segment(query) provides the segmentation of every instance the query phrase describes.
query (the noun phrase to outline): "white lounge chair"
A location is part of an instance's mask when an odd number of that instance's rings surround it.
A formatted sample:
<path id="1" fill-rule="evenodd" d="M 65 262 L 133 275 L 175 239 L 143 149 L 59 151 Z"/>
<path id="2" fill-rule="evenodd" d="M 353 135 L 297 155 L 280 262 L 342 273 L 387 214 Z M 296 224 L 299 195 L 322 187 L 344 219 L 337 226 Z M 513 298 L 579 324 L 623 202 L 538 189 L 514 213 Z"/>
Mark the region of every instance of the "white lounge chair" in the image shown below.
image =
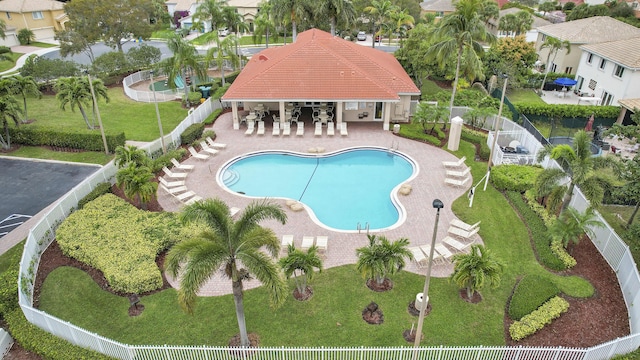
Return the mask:
<path id="1" fill-rule="evenodd" d="M 427 265 L 428 260 L 425 256 L 421 249 L 418 247 L 410 247 L 409 249 L 411 252 L 417 265 L 421 268 Z"/>
<path id="2" fill-rule="evenodd" d="M 185 186 L 181 186 L 168 188 L 162 184 L 160 185 L 163 190 L 172 195 L 176 195 L 176 194 L 188 191 L 187 187 Z"/>
<path id="3" fill-rule="evenodd" d="M 317 246 L 319 251 L 324 252 L 327 250 L 328 244 L 328 236 L 317 236 L 316 239 L 316 246 Z"/>
<path id="4" fill-rule="evenodd" d="M 162 169 L 167 176 L 171 178 L 181 178 L 183 179 L 187 177 L 187 173 L 183 173 L 171 172 L 165 165 Z"/>
<path id="5" fill-rule="evenodd" d="M 341 136 L 348 136 L 347 125 L 346 121 L 341 124 L 340 132 Z"/>
<path id="6" fill-rule="evenodd" d="M 274 122 L 273 124 L 272 135 L 275 136 L 279 136 L 280 134 L 280 123 L 278 122 Z"/>
<path id="7" fill-rule="evenodd" d="M 330 121 L 327 124 L 327 135 L 330 136 L 334 136 L 335 132 L 334 129 L 334 122 Z"/>
<path id="8" fill-rule="evenodd" d="M 198 196 L 199 195 L 195 195 L 183 203 L 187 204 L 185 205 L 190 205 L 198 201 L 202 200 L 202 197 Z"/>
<path id="9" fill-rule="evenodd" d="M 179 163 L 176 159 L 172 158 L 171 157 L 171 161 L 174 166 L 174 169 L 188 171 L 192 170 L 196 167 L 193 165 L 183 164 Z"/>
<path id="10" fill-rule="evenodd" d="M 247 125 L 247 130 L 245 131 L 245 135 L 252 135 L 255 129 L 254 126 L 254 122 L 248 122 Z"/>
<path id="11" fill-rule="evenodd" d="M 446 178 L 445 178 L 444 182 L 447 184 L 452 185 L 457 187 L 461 187 L 465 185 L 468 180 L 469 182 L 469 177 L 466 177 L 462 179 Z"/>
<path id="12" fill-rule="evenodd" d="M 231 207 L 229 210 L 231 218 L 232 217 L 233 217 L 239 213 L 240 209 L 240 208 L 235 207 Z"/>
<path id="13" fill-rule="evenodd" d="M 439 243 L 435 245 L 435 252 L 436 250 L 439 254 L 441 259 L 445 260 L 446 261 L 450 261 L 450 260 L 453 255 L 442 243 Z"/>
<path id="14" fill-rule="evenodd" d="M 294 236 L 292 235 L 283 235 L 282 238 L 281 245 L 284 250 L 286 250 L 287 249 L 289 245 L 293 245 L 294 243 Z"/>
<path id="15" fill-rule="evenodd" d="M 315 126 L 314 136 L 321 136 L 322 134 L 322 124 L 321 122 L 317 122 L 316 121 Z"/>
<path id="16" fill-rule="evenodd" d="M 452 219 L 449 225 L 460 228 L 466 231 L 471 231 L 478 227 L 479 226 L 481 222 L 479 220 L 477 223 L 470 225 L 458 219 Z"/>
<path id="17" fill-rule="evenodd" d="M 461 252 L 463 251 L 473 243 L 468 243 L 468 244 L 460 242 L 454 238 L 447 236 L 442 241 L 442 243 L 447 245 L 456 250 Z"/>
<path id="18" fill-rule="evenodd" d="M 193 197 L 198 196 L 192 191 L 188 191 L 180 194 L 173 194 L 179 201 L 184 202 Z"/>
<path id="19" fill-rule="evenodd" d="M 303 236 L 301 247 L 301 249 L 306 250 L 310 248 L 310 247 L 314 245 L 314 237 L 312 236 Z"/>
<path id="20" fill-rule="evenodd" d="M 160 184 L 168 188 L 171 188 L 185 185 L 185 181 L 184 180 L 174 181 L 168 181 L 162 177 L 159 177 Z"/>
<path id="21" fill-rule="evenodd" d="M 471 168 L 467 167 L 463 171 L 449 170 L 446 171 L 446 176 L 449 177 L 465 177 L 470 173 L 470 169 Z"/>
<path id="22" fill-rule="evenodd" d="M 291 131 L 291 126 L 290 122 L 286 122 L 283 124 L 283 128 L 282 135 L 285 136 L 289 136 Z"/>
<path id="23" fill-rule="evenodd" d="M 466 231 L 462 229 L 458 228 L 454 226 L 450 226 L 448 230 L 448 233 L 467 240 L 472 238 L 474 235 L 478 233 L 479 229 L 480 228 L 476 228 L 470 231 Z"/>
<path id="24" fill-rule="evenodd" d="M 196 158 L 200 160 L 206 160 L 210 157 L 209 156 L 208 154 L 201 154 L 196 151 L 192 146 L 189 146 L 188 149 L 192 157 Z"/>
<path id="25" fill-rule="evenodd" d="M 227 144 L 215 142 L 214 140 L 209 137 L 205 137 L 207 138 L 205 139 L 209 145 L 215 149 L 225 149 L 227 146 Z"/>
<path id="26" fill-rule="evenodd" d="M 201 141 L 200 144 L 202 150 L 212 155 L 216 155 L 219 151 L 210 147 L 209 146 L 205 141 Z"/>
<path id="27" fill-rule="evenodd" d="M 265 130 L 264 121 L 258 121 L 258 124 L 257 135 L 263 135 L 265 134 Z"/>
<path id="28" fill-rule="evenodd" d="M 457 161 L 453 162 L 447 161 L 443 161 L 442 163 L 444 167 L 452 167 L 454 168 L 459 167 L 463 165 L 466 159 L 466 156 L 464 156 Z"/>
<path id="29" fill-rule="evenodd" d="M 299 136 L 303 136 L 304 134 L 304 123 L 302 122 L 298 122 L 297 124 L 297 128 L 296 135 Z"/>

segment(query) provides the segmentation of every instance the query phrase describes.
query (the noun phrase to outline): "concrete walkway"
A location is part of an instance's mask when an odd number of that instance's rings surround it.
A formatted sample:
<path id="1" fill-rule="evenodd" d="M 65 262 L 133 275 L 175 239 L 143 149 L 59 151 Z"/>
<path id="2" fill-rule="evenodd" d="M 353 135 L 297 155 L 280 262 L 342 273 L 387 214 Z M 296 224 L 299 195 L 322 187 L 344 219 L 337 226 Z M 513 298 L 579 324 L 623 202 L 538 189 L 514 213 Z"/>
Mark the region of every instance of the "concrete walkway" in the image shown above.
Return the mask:
<path id="1" fill-rule="evenodd" d="M 17 46 L 11 47 L 11 50 L 16 53 L 24 53 L 21 57 L 16 60 L 16 65 L 12 68 L 6 71 L 0 72 L 0 75 L 10 74 L 19 70 L 25 63 L 29 56 L 34 55 L 40 56 L 53 51 L 59 50 L 59 47 L 42 48 L 40 47 L 19 45 Z"/>

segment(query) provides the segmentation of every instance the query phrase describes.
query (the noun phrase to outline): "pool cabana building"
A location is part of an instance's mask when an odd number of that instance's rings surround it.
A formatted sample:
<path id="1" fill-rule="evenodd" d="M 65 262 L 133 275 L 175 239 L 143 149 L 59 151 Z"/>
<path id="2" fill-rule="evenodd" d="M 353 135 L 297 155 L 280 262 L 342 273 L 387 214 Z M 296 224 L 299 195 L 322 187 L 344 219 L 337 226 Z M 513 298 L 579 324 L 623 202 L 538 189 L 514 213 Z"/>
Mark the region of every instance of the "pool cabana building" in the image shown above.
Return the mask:
<path id="1" fill-rule="evenodd" d="M 413 102 L 417 102 L 420 94 L 419 90 L 392 54 L 348 41 L 317 29 L 311 29 L 299 34 L 295 42 L 284 46 L 266 49 L 253 56 L 224 95 L 222 101 L 231 103 L 233 114 L 233 128 L 239 130 L 240 124 L 239 108 L 252 109 L 260 103 L 270 111 L 285 115 L 285 106 L 289 103 L 295 103 L 304 108 L 318 106 L 322 103 L 329 103 L 333 105 L 334 120 L 339 127 L 342 122 L 381 122 L 383 130 L 389 130 L 391 123 L 409 122 Z M 280 122 L 285 122 L 284 116 L 280 116 Z"/>

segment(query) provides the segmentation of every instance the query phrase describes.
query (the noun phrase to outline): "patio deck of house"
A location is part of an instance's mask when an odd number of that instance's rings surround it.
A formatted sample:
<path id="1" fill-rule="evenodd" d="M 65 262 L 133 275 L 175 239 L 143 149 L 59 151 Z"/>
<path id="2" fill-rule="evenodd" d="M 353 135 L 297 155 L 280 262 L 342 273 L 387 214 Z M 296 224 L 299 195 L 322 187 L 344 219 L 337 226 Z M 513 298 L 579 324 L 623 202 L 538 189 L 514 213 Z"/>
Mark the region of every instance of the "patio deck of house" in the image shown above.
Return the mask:
<path id="1" fill-rule="evenodd" d="M 231 113 L 227 113 L 220 116 L 211 129 L 216 132 L 216 141 L 227 144 L 227 148 L 205 161 L 190 157 L 184 163 L 197 165 L 186 179 L 187 187 L 203 198 L 220 198 L 230 206 L 242 209 L 254 199 L 226 191 L 216 181 L 216 173 L 221 166 L 237 156 L 250 152 L 262 150 L 287 150 L 305 152 L 310 148 L 321 147 L 330 152 L 350 147 L 363 146 L 397 147 L 398 151 L 402 152 L 413 158 L 419 167 L 417 176 L 411 181 L 412 191 L 409 196 L 397 195 L 406 212 L 406 220 L 398 227 L 380 234 L 392 240 L 404 237 L 409 239 L 412 246 L 430 244 L 436 212 L 432 207 L 432 201 L 438 197 L 445 205 L 441 212 L 437 238 L 438 243 L 446 236 L 450 221 L 455 218 L 451 208 L 452 202 L 468 190 L 472 182 L 463 187 L 445 186 L 445 170 L 441 161 L 457 161 L 455 156 L 440 148 L 396 136 L 390 131 L 383 131 L 380 122 L 358 123 L 348 123 L 348 136 L 340 136 L 339 132 L 330 138 L 324 131 L 322 136 L 314 136 L 313 125 L 306 119 L 304 136 L 296 136 L 294 131 L 288 136 L 272 136 L 271 123 L 267 121 L 265 135 L 245 135 L 245 126 L 233 131 Z M 300 247 L 303 236 L 328 236 L 328 247 L 324 261 L 325 268 L 357 263 L 355 249 L 369 244 L 365 233 L 331 231 L 313 222 L 306 211 L 295 212 L 285 205 L 286 199 L 274 199 L 287 212 L 288 220 L 285 226 L 273 221 L 265 222 L 261 225 L 272 228 L 280 240 L 286 234 L 294 235 L 294 245 Z M 230 282 L 220 273 L 216 273 L 200 291 L 200 295 L 211 296 L 231 293 Z M 161 189 L 158 193 L 158 200 L 166 211 L 179 211 L 182 205 Z M 454 268 L 450 263 L 434 265 L 432 276 L 447 277 Z M 417 267 L 416 262 L 409 262 L 406 270 L 424 275 L 425 270 Z M 255 279 L 245 283 L 245 288 L 249 289 L 260 285 Z M 169 279 L 173 285 L 177 286 L 175 279 Z M 481 243 L 481 239 L 476 235 L 476 243 Z"/>

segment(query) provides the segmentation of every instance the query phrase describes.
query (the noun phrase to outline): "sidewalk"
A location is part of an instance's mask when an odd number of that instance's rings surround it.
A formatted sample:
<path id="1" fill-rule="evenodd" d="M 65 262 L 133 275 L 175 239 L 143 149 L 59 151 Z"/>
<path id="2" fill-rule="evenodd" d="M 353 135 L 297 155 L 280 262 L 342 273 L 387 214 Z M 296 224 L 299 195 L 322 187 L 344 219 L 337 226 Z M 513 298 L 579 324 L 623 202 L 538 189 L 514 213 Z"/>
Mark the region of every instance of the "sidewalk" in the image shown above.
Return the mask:
<path id="1" fill-rule="evenodd" d="M 18 53 L 23 53 L 24 55 L 17 59 L 16 64 L 13 68 L 2 72 L 0 72 L 0 75 L 3 75 L 15 72 L 21 68 L 25 63 L 29 56 L 34 55 L 34 54 L 40 56 L 47 53 L 54 51 L 59 50 L 59 47 L 42 48 L 33 46 L 18 45 L 11 47 L 11 51 Z"/>

